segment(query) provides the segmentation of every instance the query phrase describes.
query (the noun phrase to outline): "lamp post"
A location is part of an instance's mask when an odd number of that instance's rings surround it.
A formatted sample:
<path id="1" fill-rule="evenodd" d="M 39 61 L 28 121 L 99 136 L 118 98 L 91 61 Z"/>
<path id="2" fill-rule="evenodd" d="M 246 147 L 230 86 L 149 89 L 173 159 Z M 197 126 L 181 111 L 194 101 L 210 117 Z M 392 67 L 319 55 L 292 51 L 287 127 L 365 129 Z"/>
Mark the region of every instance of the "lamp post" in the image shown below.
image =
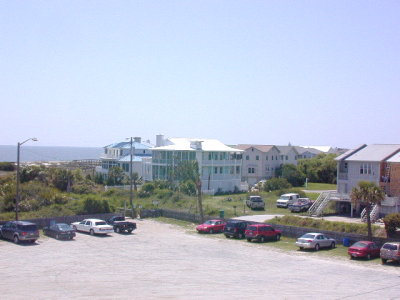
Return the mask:
<path id="1" fill-rule="evenodd" d="M 130 139 L 130 167 L 129 171 L 130 181 L 130 203 L 132 207 L 132 218 L 136 217 L 135 216 L 135 212 L 133 200 L 133 154 L 134 149 L 133 144 L 133 137 L 128 138 L 126 139 Z M 125 217 L 126 205 L 126 201 L 125 199 L 124 206 L 124 215 Z"/>
<path id="2" fill-rule="evenodd" d="M 17 173 L 16 192 L 15 212 L 15 218 L 18 222 L 19 214 L 19 210 L 20 190 L 20 147 L 25 143 L 31 140 L 34 141 L 38 141 L 37 138 L 30 138 L 22 142 L 18 142 L 17 145 Z"/>

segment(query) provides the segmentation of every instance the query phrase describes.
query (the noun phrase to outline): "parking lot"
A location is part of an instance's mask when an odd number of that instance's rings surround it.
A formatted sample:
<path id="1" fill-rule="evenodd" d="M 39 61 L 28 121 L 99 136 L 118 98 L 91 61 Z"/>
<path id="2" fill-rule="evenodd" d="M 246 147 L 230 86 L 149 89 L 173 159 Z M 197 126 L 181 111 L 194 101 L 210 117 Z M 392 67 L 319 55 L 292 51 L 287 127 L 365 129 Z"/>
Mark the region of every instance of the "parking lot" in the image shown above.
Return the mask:
<path id="1" fill-rule="evenodd" d="M 59 241 L 51 238 L 43 237 L 35 244 L 16 245 L 4 240 L 0 240 L 0 291 L 2 299 L 187 299 L 297 299 L 301 298 L 330 299 L 400 299 L 400 268 L 395 265 L 383 266 L 334 258 L 310 257 L 307 252 L 286 252 L 263 245 L 228 239 L 218 239 L 196 234 L 189 234 L 179 227 L 150 220 L 139 220 L 137 230 L 132 234 L 111 234 L 105 237 L 94 236 L 78 233 L 74 241 Z"/>

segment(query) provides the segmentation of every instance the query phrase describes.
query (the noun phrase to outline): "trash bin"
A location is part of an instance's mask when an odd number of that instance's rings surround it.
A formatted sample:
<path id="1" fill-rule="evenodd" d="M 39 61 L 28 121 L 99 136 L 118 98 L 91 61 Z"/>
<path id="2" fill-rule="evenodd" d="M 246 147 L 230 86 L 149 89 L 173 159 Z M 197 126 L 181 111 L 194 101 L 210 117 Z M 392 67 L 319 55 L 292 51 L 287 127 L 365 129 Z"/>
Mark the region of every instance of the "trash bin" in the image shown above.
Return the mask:
<path id="1" fill-rule="evenodd" d="M 220 210 L 219 213 L 220 218 L 224 218 L 224 210 Z"/>
<path id="2" fill-rule="evenodd" d="M 348 247 L 350 246 L 351 242 L 350 238 L 344 237 L 343 240 L 343 246 Z"/>

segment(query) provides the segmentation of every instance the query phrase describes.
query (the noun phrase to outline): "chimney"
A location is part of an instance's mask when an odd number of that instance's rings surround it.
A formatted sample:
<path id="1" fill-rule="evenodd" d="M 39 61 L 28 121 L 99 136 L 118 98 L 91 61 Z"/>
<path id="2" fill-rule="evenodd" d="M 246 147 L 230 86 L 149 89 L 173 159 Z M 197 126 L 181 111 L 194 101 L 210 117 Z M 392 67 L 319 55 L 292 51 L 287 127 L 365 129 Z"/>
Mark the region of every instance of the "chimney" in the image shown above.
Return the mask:
<path id="1" fill-rule="evenodd" d="M 164 146 L 164 135 L 160 134 L 158 135 L 156 135 L 156 147 L 159 147 Z"/>

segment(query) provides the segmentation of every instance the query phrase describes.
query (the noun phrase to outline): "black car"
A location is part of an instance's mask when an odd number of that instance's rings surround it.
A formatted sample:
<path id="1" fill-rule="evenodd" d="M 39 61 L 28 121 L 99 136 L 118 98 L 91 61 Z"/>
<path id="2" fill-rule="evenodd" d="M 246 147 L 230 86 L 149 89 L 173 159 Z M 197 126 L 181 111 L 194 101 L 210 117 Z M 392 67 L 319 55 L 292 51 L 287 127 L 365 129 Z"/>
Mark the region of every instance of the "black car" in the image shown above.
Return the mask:
<path id="1" fill-rule="evenodd" d="M 10 240 L 17 244 L 21 241 L 28 241 L 34 243 L 39 237 L 39 231 L 37 225 L 33 223 L 24 221 L 9 221 L 3 225 L 0 229 L 0 234 L 2 238 Z"/>
<path id="2" fill-rule="evenodd" d="M 224 231 L 224 235 L 228 238 L 244 238 L 245 236 L 245 230 L 247 226 L 248 225 L 252 223 L 252 222 L 240 220 L 228 220 L 225 227 Z"/>
<path id="3" fill-rule="evenodd" d="M 56 224 L 51 225 L 48 227 L 44 227 L 43 229 L 43 233 L 48 236 L 53 237 L 57 239 L 67 239 L 72 240 L 76 235 L 75 231 L 70 225 L 63 223 L 58 223 Z"/>

